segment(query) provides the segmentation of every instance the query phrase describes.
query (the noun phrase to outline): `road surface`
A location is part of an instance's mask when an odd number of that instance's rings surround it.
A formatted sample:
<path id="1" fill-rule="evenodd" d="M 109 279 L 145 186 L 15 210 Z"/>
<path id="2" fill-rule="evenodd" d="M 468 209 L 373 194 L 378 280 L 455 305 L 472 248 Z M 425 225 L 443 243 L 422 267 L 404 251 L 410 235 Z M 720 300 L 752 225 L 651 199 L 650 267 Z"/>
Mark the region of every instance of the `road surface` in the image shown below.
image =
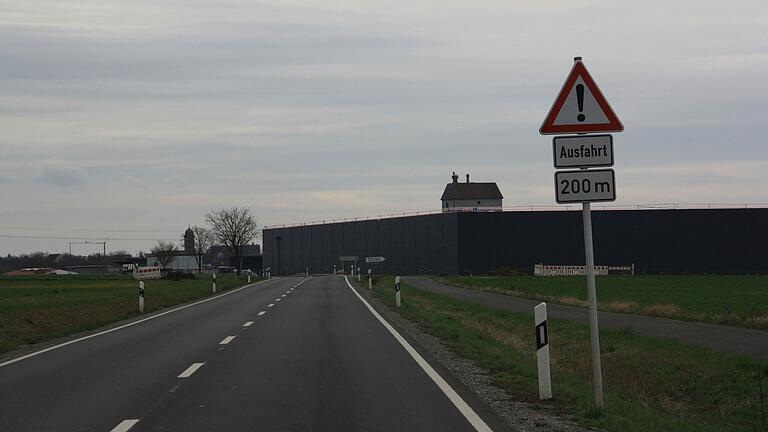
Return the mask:
<path id="1" fill-rule="evenodd" d="M 462 431 L 507 429 L 480 402 L 446 377 L 450 386 L 425 362 L 411 352 L 390 332 L 342 277 L 274 278 L 182 309 L 10 363 L 0 363 L 0 431 L 30 431 L 350 431 Z"/>

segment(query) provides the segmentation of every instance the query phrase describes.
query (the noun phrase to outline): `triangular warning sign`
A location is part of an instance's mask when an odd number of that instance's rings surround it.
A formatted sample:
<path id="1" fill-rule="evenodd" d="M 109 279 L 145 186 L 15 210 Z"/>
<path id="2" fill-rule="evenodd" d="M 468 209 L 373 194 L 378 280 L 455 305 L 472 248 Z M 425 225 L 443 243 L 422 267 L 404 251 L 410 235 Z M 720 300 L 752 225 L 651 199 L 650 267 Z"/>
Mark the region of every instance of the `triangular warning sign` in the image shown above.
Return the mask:
<path id="1" fill-rule="evenodd" d="M 577 59 L 571 71 L 540 129 L 540 134 L 577 133 L 606 132 L 623 132 L 623 126 L 581 61 Z"/>

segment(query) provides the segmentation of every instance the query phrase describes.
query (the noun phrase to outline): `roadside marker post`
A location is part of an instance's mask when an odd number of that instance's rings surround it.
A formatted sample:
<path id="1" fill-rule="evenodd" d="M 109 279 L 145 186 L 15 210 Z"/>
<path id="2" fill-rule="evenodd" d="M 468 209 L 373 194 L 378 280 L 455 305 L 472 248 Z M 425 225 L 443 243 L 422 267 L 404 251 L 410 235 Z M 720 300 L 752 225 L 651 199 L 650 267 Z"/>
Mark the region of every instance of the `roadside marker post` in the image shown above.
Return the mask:
<path id="1" fill-rule="evenodd" d="M 550 368 L 550 359 L 547 320 L 547 316 L 546 303 L 542 302 L 534 308 L 536 341 L 536 352 L 538 373 L 539 395 L 541 400 L 552 399 Z"/>
<path id="2" fill-rule="evenodd" d="M 309 271 L 308 267 L 306 268 L 305 269 L 305 277 L 309 277 Z"/>
<path id="3" fill-rule="evenodd" d="M 251 282 L 251 276 L 250 272 L 247 276 L 247 283 L 250 284 Z"/>
<path id="4" fill-rule="evenodd" d="M 212 273 L 212 292 L 215 293 L 216 293 L 216 273 Z"/>
<path id="5" fill-rule="evenodd" d="M 396 276 L 395 279 L 395 295 L 396 305 L 398 308 L 401 307 L 401 303 L 400 284 L 400 276 Z"/>
<path id="6" fill-rule="evenodd" d="M 139 281 L 139 296 L 138 301 L 139 313 L 144 313 L 144 298 L 145 294 L 144 289 L 145 289 L 145 285 L 143 281 Z"/>
<path id="7" fill-rule="evenodd" d="M 574 65 L 539 130 L 542 135 L 565 133 L 578 136 L 554 137 L 553 142 L 553 159 L 555 168 L 579 168 L 574 171 L 556 171 L 555 176 L 555 195 L 557 203 L 582 203 L 582 211 L 586 272 L 587 280 L 593 390 L 596 409 L 604 407 L 595 279 L 593 241 L 590 203 L 600 201 L 615 201 L 615 175 L 613 169 L 592 170 L 588 168 L 612 166 L 614 162 L 612 135 L 587 135 L 592 133 L 622 132 L 625 128 L 614 112 L 584 65 L 581 57 L 574 57 Z"/>
<path id="8" fill-rule="evenodd" d="M 368 289 L 371 290 L 372 290 L 372 272 L 370 268 L 369 268 L 367 272 L 368 278 Z"/>
<path id="9" fill-rule="evenodd" d="M 360 267 L 357 267 L 357 277 L 359 283 L 361 280 L 361 276 Z"/>

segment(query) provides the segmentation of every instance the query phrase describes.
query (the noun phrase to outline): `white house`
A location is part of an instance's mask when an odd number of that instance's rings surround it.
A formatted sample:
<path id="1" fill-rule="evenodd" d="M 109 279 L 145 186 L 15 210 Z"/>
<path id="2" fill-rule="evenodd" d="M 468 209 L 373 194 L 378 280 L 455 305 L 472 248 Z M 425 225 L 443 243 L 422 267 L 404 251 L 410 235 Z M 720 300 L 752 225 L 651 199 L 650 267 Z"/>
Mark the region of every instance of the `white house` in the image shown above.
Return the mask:
<path id="1" fill-rule="evenodd" d="M 466 183 L 459 183 L 455 171 L 452 176 L 452 183 L 447 183 L 441 198 L 443 212 L 457 209 L 462 210 L 502 210 L 503 202 L 503 197 L 496 183 L 494 182 L 470 182 L 470 177 L 468 173 L 466 176 Z"/>

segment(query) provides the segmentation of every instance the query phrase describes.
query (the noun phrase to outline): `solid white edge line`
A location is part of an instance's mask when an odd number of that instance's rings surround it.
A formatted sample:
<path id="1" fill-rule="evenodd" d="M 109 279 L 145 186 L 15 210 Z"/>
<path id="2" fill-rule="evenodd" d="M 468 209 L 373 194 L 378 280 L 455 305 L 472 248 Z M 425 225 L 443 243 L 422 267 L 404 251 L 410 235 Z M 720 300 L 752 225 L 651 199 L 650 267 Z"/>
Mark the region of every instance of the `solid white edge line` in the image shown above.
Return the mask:
<path id="1" fill-rule="evenodd" d="M 254 323 L 253 321 L 249 321 L 245 323 L 244 322 L 243 327 L 249 327 Z"/>
<path id="2" fill-rule="evenodd" d="M 13 359 L 0 363 L 0 368 L 53 350 L 92 338 L 106 334 L 132 326 L 175 312 L 210 301 L 229 295 L 244 289 L 250 287 L 272 280 L 277 280 L 274 278 L 261 281 L 228 291 L 215 296 L 204 299 L 197 302 L 186 305 L 167 311 L 159 313 L 155 315 L 110 329 L 70 341 L 59 344 Z"/>
<path id="3" fill-rule="evenodd" d="M 236 336 L 227 336 L 218 344 L 223 345 L 225 345 L 230 343 Z"/>
<path id="4" fill-rule="evenodd" d="M 367 308 L 392 335 L 440 389 L 474 428 L 477 432 L 492 432 L 492 430 L 462 398 L 404 338 L 353 288 L 346 276 L 344 276 L 345 281 L 350 289 Z"/>
<path id="5" fill-rule="evenodd" d="M 200 367 L 204 365 L 204 363 L 194 363 L 190 366 L 179 375 L 178 374 L 177 378 L 187 378 L 197 371 Z"/>
<path id="6" fill-rule="evenodd" d="M 265 311 L 261 311 L 256 315 L 261 316 L 262 316 L 267 312 Z"/>
<path id="7" fill-rule="evenodd" d="M 134 425 L 138 423 L 140 421 L 137 419 L 126 419 L 128 420 L 124 420 L 111 430 L 110 432 L 126 432 L 131 429 Z"/>

